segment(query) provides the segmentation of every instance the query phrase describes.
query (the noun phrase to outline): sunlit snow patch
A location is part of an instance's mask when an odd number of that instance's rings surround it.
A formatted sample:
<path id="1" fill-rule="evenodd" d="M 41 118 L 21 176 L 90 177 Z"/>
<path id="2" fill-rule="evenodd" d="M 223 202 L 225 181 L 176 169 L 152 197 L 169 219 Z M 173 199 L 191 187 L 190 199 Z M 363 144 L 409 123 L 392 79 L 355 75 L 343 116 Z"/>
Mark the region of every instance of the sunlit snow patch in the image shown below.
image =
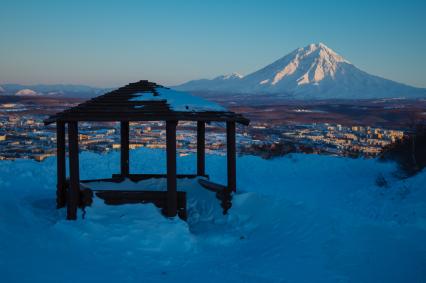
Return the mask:
<path id="1" fill-rule="evenodd" d="M 199 97 L 194 96 L 188 93 L 174 90 L 162 87 L 157 87 L 156 90 L 157 94 L 153 92 L 143 92 L 135 93 L 136 97 L 129 99 L 129 101 L 167 101 L 171 110 L 176 111 L 186 112 L 199 111 L 227 111 L 225 108 L 215 103 L 206 100 Z M 143 108 L 140 106 L 135 106 L 135 108 Z"/>

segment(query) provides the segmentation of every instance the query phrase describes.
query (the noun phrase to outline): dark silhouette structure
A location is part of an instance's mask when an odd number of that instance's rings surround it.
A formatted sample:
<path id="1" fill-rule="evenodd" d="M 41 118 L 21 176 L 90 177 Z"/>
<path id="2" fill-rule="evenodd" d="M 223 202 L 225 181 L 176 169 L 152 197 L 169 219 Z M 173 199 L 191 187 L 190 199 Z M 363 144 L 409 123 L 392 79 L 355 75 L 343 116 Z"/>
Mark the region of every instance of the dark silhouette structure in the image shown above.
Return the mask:
<path id="1" fill-rule="evenodd" d="M 169 100 L 174 100 L 173 96 L 162 95 L 161 91 L 169 89 L 145 80 L 129 84 L 116 90 L 97 97 L 52 116 L 44 121 L 46 125 L 56 122 L 57 132 L 57 208 L 67 207 L 67 219 L 72 220 L 77 218 L 77 208 L 91 203 L 91 197 L 94 193 L 108 204 L 141 203 L 151 202 L 162 209 L 163 214 L 171 218 L 177 215 L 186 220 L 186 193 L 177 190 L 177 178 L 187 178 L 206 177 L 198 180 L 203 187 L 215 192 L 221 203 L 224 213 L 231 207 L 231 194 L 236 191 L 236 122 L 247 126 L 250 121 L 241 115 L 226 110 L 195 108 L 184 104 L 184 109 L 175 107 Z M 121 143 L 120 172 L 107 179 L 89 180 L 80 180 L 79 167 L 78 123 L 83 121 L 92 122 L 120 121 Z M 129 174 L 129 123 L 139 121 L 166 121 L 166 140 L 167 174 Z M 227 185 L 221 185 L 210 182 L 205 172 L 205 124 L 212 121 L 226 122 L 227 160 Z M 176 174 L 176 128 L 179 121 L 197 121 L 197 174 L 189 175 Z M 113 190 L 114 184 L 122 182 L 126 177 L 134 182 L 154 178 L 167 178 L 167 191 L 157 191 Z M 111 182 L 112 190 L 92 190 L 83 184 L 94 181 L 100 181 Z M 69 172 L 69 180 L 66 176 L 66 124 L 68 128 Z"/>

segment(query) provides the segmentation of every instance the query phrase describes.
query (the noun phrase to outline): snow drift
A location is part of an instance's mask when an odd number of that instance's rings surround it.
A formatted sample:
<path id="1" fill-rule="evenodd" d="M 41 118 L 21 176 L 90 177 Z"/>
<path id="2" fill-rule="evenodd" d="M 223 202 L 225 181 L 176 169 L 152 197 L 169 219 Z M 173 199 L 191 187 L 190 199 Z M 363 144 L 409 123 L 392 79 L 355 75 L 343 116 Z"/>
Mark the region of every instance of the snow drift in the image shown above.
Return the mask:
<path id="1" fill-rule="evenodd" d="M 98 198 L 86 211 L 85 220 L 65 221 L 65 210 L 55 210 L 55 158 L 49 158 L 41 163 L 28 160 L 0 161 L 0 270 L 2 282 L 128 282 L 304 282 L 423 282 L 426 277 L 426 194 L 424 188 L 426 172 L 403 181 L 394 178 L 395 165 L 391 163 L 380 163 L 375 160 L 355 159 L 313 155 L 292 155 L 267 161 L 250 155 L 238 158 L 238 191 L 228 216 L 222 216 L 218 202 L 211 192 L 194 187 L 188 188 L 188 222 L 164 218 L 156 207 L 150 204 L 140 205 L 106 206 Z M 103 178 L 119 171 L 119 152 L 103 155 L 84 152 L 81 156 L 81 178 Z M 165 171 L 165 151 L 142 149 L 131 151 L 132 172 L 160 173 Z M 206 161 L 207 171 L 214 182 L 224 182 L 226 174 L 224 156 L 208 155 Z M 178 158 L 178 173 L 191 173 L 195 171 L 196 157 L 191 155 Z M 380 175 L 389 183 L 384 187 L 377 187 L 376 180 Z"/>

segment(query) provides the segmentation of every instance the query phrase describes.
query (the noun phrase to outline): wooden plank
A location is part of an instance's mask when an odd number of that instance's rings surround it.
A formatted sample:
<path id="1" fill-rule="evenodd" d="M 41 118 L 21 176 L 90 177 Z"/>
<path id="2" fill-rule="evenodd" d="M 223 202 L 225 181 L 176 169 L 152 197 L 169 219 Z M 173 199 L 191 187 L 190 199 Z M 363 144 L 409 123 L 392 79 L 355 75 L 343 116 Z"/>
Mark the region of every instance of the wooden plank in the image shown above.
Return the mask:
<path id="1" fill-rule="evenodd" d="M 94 190 L 95 194 L 100 198 L 104 200 L 108 204 L 117 204 L 138 203 L 142 203 L 153 202 L 161 207 L 165 207 L 167 200 L 167 196 L 168 196 L 166 191 L 141 191 L 119 190 Z"/>
<path id="2" fill-rule="evenodd" d="M 167 208 L 168 206 L 169 194 L 165 191 L 134 191 L 112 190 L 94 190 L 96 196 L 104 200 L 105 203 L 111 205 L 133 204 L 140 203 L 152 203 L 158 207 L 163 209 L 162 212 L 165 216 L 169 216 Z M 176 192 L 176 210 L 180 218 L 186 220 L 187 216 L 186 209 L 186 192 Z"/>
<path id="3" fill-rule="evenodd" d="M 228 111 L 219 111 L 215 112 L 209 111 L 201 111 L 197 112 L 187 111 L 175 111 L 168 108 L 166 103 L 166 105 L 152 105 L 140 108 L 134 108 L 133 110 L 138 114 L 145 109 L 148 109 L 148 112 L 151 109 L 156 110 L 152 112 L 154 113 L 158 109 L 162 109 L 175 115 L 198 116 L 205 116 L 209 117 L 224 116 L 238 118 L 242 118 L 242 116 Z M 95 113 L 103 114 L 111 112 L 118 114 L 127 114 L 120 111 L 114 111 L 116 105 L 111 105 L 110 107 L 106 107 L 88 108 L 84 107 L 73 109 L 75 108 L 71 108 L 60 113 L 56 116 L 67 115 L 74 115 L 90 113 Z M 144 106 L 142 105 L 134 105 L 137 106 Z M 127 106 L 124 108 L 128 109 Z"/>
<path id="4" fill-rule="evenodd" d="M 92 179 L 80 180 L 80 183 L 84 183 L 97 182 L 106 182 L 119 183 L 122 181 L 117 179 L 122 176 L 120 175 L 122 174 L 114 174 L 112 178 L 106 178 Z M 114 175 L 118 177 L 118 178 L 114 178 Z"/>
<path id="5" fill-rule="evenodd" d="M 81 112 L 66 114 L 58 118 L 58 120 L 70 121 L 75 120 L 79 121 L 84 119 L 89 120 L 103 120 L 107 119 L 115 121 L 128 121 L 134 119 L 145 119 L 156 118 L 157 120 L 161 120 L 165 121 L 167 119 L 172 119 L 178 117 L 175 114 L 169 111 L 162 112 L 158 111 L 149 111 L 151 112 L 143 111 L 127 111 L 119 112 L 110 110 L 112 111 L 108 112 L 109 111 L 102 112 L 98 111 L 94 112 Z M 188 117 L 186 116 L 178 116 L 180 117 Z M 194 118 L 189 116 L 188 118 Z"/>
<path id="6" fill-rule="evenodd" d="M 139 104 L 116 103 L 112 104 L 108 103 L 99 103 L 101 104 L 96 104 L 90 105 L 80 106 L 64 111 L 64 113 L 73 113 L 81 111 L 100 111 L 108 109 L 109 110 L 119 111 L 128 110 L 137 110 L 139 111 L 148 109 L 151 110 L 156 110 L 171 111 L 168 105 L 166 104 L 143 104 L 139 103 Z"/>
<path id="7" fill-rule="evenodd" d="M 102 106 L 107 105 L 116 105 L 114 104 L 123 105 L 167 105 L 169 104 L 165 102 L 167 101 L 131 101 L 120 99 L 102 99 L 104 100 L 94 101 L 89 101 L 78 105 L 72 108 L 84 107 L 89 106 L 94 106 L 98 105 Z"/>
<path id="8" fill-rule="evenodd" d="M 170 111 L 170 109 L 166 107 L 144 107 L 140 108 L 128 107 L 123 108 L 117 107 L 107 107 L 103 108 L 99 108 L 93 109 L 95 108 L 81 109 L 73 110 L 63 113 L 67 116 L 82 115 L 105 115 L 109 116 L 117 114 L 118 115 L 122 115 L 126 114 L 131 115 L 139 115 L 147 113 L 150 113 L 158 115 L 161 114 L 172 114 L 175 112 Z"/>
<path id="9" fill-rule="evenodd" d="M 125 114 L 129 112 L 134 112 L 134 114 L 139 114 L 142 112 L 151 112 L 154 114 L 160 110 L 170 113 L 174 115 L 199 116 L 216 117 L 216 116 L 239 117 L 231 112 L 210 112 L 204 111 L 196 112 L 174 111 L 167 107 L 159 106 L 148 106 L 140 108 L 125 107 L 126 112 L 120 111 L 120 107 L 112 106 L 111 107 L 87 108 L 83 107 L 79 109 L 70 109 L 65 111 L 57 116 L 64 115 L 72 115 L 97 113 L 102 114 L 106 114 L 110 113 L 110 115 L 115 114 Z"/>
<path id="10" fill-rule="evenodd" d="M 165 121 L 170 120 L 191 121 L 219 122 L 234 121 L 244 125 L 249 125 L 249 120 L 241 119 L 243 120 L 224 117 L 216 118 L 201 117 L 195 116 L 191 117 L 185 116 L 177 116 L 173 115 L 163 116 L 149 115 L 145 114 L 145 115 L 134 116 L 130 117 L 125 115 L 121 115 L 105 117 L 88 116 L 66 117 L 56 117 L 52 119 L 48 119 L 44 120 L 44 124 L 47 125 L 58 122 L 70 122 L 74 121 L 95 122 L 107 122 L 128 121 L 132 122 L 153 121 Z"/>
<path id="11" fill-rule="evenodd" d="M 236 135 L 235 122 L 227 122 L 226 125 L 227 150 L 227 177 L 228 189 L 231 191 L 235 192 L 236 190 Z"/>
<path id="12" fill-rule="evenodd" d="M 101 99 L 103 100 L 93 101 L 87 101 L 74 107 L 74 108 L 78 107 L 82 107 L 100 105 L 111 105 L 117 103 L 115 104 L 124 105 L 167 105 L 169 104 L 165 101 L 131 101 L 124 99 Z"/>
<path id="13" fill-rule="evenodd" d="M 65 206 L 66 202 L 66 151 L 65 146 L 66 148 L 65 141 L 65 123 L 60 122 L 56 124 L 57 135 L 56 133 L 57 139 L 57 183 L 56 202 L 57 208 L 61 208 Z"/>
<path id="14" fill-rule="evenodd" d="M 115 116 L 104 117 L 88 116 L 67 117 L 61 116 L 57 116 L 44 120 L 44 125 L 49 125 L 58 122 L 85 121 L 83 122 L 107 122 L 128 121 L 132 122 L 151 121 L 158 121 L 175 120 L 177 119 L 181 121 L 196 121 L 215 122 L 219 122 L 234 121 L 244 125 L 249 125 L 250 120 L 244 119 L 222 118 L 202 117 L 195 116 L 191 117 L 184 116 L 182 117 L 178 117 L 174 115 L 162 116 L 161 117 L 154 115 L 143 114 L 135 117 L 131 117 L 123 115 Z"/>
<path id="15" fill-rule="evenodd" d="M 66 115 L 57 117 L 56 121 L 63 121 L 67 122 L 74 121 L 90 121 L 97 122 L 104 121 L 102 122 L 125 121 L 165 121 L 170 120 L 193 121 L 200 121 L 211 122 L 215 121 L 219 122 L 234 121 L 248 126 L 249 121 L 240 119 L 234 117 L 222 116 L 196 115 L 180 115 L 171 113 L 168 115 L 163 115 L 156 113 L 139 113 L 135 115 L 129 114 L 124 113 L 94 113 L 78 115 L 72 115 L 68 116 Z"/>
<path id="16" fill-rule="evenodd" d="M 67 204 L 67 220 L 73 220 L 77 219 L 77 211 L 79 199 L 80 186 L 79 183 L 79 159 L 78 136 L 78 126 L 77 122 L 70 122 L 68 125 L 68 130 L 69 152 L 69 160 L 70 182 L 70 187 L 68 191 Z"/>
<path id="17" fill-rule="evenodd" d="M 172 217 L 176 216 L 177 212 L 177 195 L 176 190 L 177 192 L 176 167 L 176 133 L 177 121 L 166 121 L 166 144 L 167 166 L 167 205 L 166 210 L 167 216 Z"/>
<path id="18" fill-rule="evenodd" d="M 202 179 L 198 179 L 198 183 L 203 187 L 209 190 L 217 193 L 218 192 L 224 191 L 227 190 L 227 187 L 210 181 L 208 180 Z"/>
<path id="19" fill-rule="evenodd" d="M 121 145 L 120 150 L 121 154 L 120 163 L 121 172 L 121 176 L 126 177 L 129 175 L 129 122 L 127 121 L 123 121 L 120 123 Z"/>
<path id="20" fill-rule="evenodd" d="M 143 108 L 135 109 L 129 113 L 126 111 L 114 111 L 113 107 L 109 108 L 99 109 L 81 109 L 78 111 L 66 111 L 56 115 L 58 117 L 76 117 L 92 115 L 93 116 L 99 115 L 108 116 L 124 116 L 127 114 L 137 116 L 145 115 L 147 114 L 156 115 L 160 116 L 164 114 L 169 115 L 184 117 L 195 117 L 218 118 L 227 118 L 230 120 L 237 120 L 239 119 L 244 120 L 248 120 L 239 115 L 237 115 L 231 112 L 194 112 L 174 111 L 167 109 L 163 108 L 165 113 L 158 113 L 159 108 L 150 108 L 154 110 L 151 111 L 149 106 L 145 109 Z"/>
<path id="21" fill-rule="evenodd" d="M 223 210 L 223 214 L 227 214 L 228 210 L 232 207 L 232 193 L 227 186 L 225 186 L 209 181 L 210 180 L 199 179 L 198 181 L 200 185 L 210 191 L 215 192 L 216 196 L 216 198 L 220 200 L 221 202 L 221 206 Z"/>
<path id="22" fill-rule="evenodd" d="M 201 176 L 205 175 L 205 122 L 203 121 L 198 121 L 197 124 L 197 175 Z"/>
<path id="23" fill-rule="evenodd" d="M 147 106 L 145 107 L 151 106 L 149 107 L 161 106 L 166 107 L 164 106 L 169 106 L 169 104 L 165 102 L 141 102 L 133 101 L 135 102 L 118 100 L 116 101 L 107 101 L 93 102 L 80 105 L 74 107 L 69 109 L 78 109 L 87 107 L 106 106 L 110 107 L 119 106 Z"/>
<path id="24" fill-rule="evenodd" d="M 129 179 L 135 182 L 143 180 L 151 179 L 152 178 L 156 179 L 161 178 L 167 178 L 167 174 L 129 174 Z M 176 178 L 179 179 L 187 178 L 189 179 L 193 179 L 199 176 L 195 174 L 176 174 Z M 120 178 L 122 176 L 119 174 L 113 174 L 111 180 L 116 180 Z M 203 177 L 210 178 L 208 177 L 210 176 L 206 175 L 201 176 Z M 97 180 L 93 180 L 91 181 L 95 181 Z"/>

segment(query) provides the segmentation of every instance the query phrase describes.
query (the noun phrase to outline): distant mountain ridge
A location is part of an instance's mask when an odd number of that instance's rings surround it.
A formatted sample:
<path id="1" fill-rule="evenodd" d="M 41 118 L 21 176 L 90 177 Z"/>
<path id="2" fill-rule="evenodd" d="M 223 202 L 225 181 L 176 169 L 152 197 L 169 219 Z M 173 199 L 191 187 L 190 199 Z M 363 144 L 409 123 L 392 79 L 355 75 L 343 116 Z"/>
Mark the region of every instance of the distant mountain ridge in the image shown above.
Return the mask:
<path id="1" fill-rule="evenodd" d="M 211 80 L 206 79 L 189 81 L 173 88 L 188 91 L 218 91 L 223 92 L 257 94 L 268 93 L 287 94 L 293 98 L 314 99 L 358 99 L 403 97 L 407 98 L 426 97 L 426 89 L 417 88 L 369 74 L 359 69 L 323 43 L 309 45 L 303 48 L 299 48 L 269 65 L 246 76 L 235 74 L 217 77 Z"/>
<path id="2" fill-rule="evenodd" d="M 426 89 L 417 88 L 369 74 L 359 69 L 350 62 L 322 43 L 308 45 L 303 48 L 299 48 L 269 65 L 245 76 L 237 73 L 222 75 L 212 79 L 193 80 L 171 88 L 185 91 L 216 92 L 240 94 L 277 94 L 281 97 L 307 99 L 364 99 L 387 98 L 426 98 Z M 0 84 L 0 95 L 22 95 L 26 96 L 47 95 L 68 97 L 91 98 L 113 90 L 112 88 L 98 88 L 84 85 L 56 84 L 51 85 L 43 84 L 31 85 L 9 84 Z"/>
<path id="3" fill-rule="evenodd" d="M 14 95 L 21 96 L 36 96 L 40 95 L 40 94 L 33 90 L 29 89 L 22 89 L 15 93 L 17 94 Z"/>
<path id="4" fill-rule="evenodd" d="M 4 95 L 32 96 L 39 95 L 50 95 L 54 96 L 75 97 L 87 98 L 97 96 L 111 90 L 111 89 L 91 87 L 91 86 L 80 85 L 64 84 L 54 84 L 50 85 L 46 84 L 29 85 L 13 84 L 0 84 L 0 93 Z"/>

